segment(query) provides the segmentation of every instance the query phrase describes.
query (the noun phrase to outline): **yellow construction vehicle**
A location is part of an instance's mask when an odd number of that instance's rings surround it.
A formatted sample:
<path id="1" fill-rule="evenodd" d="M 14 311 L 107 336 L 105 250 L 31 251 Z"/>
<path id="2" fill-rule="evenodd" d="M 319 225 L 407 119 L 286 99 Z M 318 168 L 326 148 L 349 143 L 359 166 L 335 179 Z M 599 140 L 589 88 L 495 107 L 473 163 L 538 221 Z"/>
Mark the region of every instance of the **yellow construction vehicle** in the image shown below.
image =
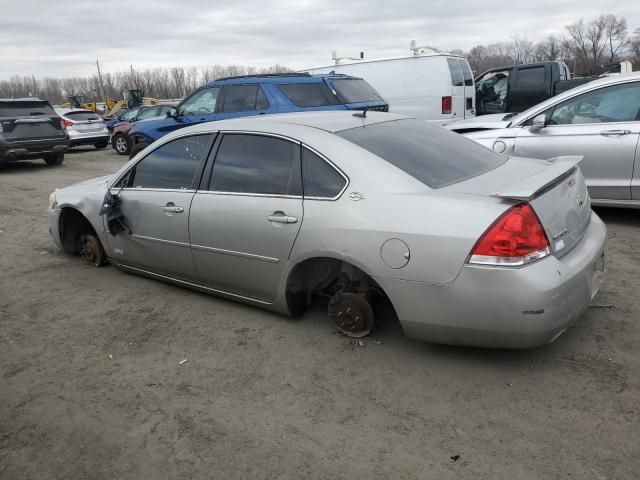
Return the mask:
<path id="1" fill-rule="evenodd" d="M 114 100 L 109 97 L 106 97 L 105 102 L 107 109 L 106 117 L 112 117 L 117 115 L 121 110 L 143 105 L 155 105 L 159 103 L 159 100 L 151 97 L 143 97 L 142 91 L 138 89 L 127 89 L 122 92 L 123 99 L 118 101 Z"/>
<path id="2" fill-rule="evenodd" d="M 73 95 L 68 97 L 68 102 L 64 103 L 62 107 L 69 108 L 79 108 L 89 110 L 93 112 L 97 112 L 97 102 L 85 102 L 85 97 L 82 95 Z"/>

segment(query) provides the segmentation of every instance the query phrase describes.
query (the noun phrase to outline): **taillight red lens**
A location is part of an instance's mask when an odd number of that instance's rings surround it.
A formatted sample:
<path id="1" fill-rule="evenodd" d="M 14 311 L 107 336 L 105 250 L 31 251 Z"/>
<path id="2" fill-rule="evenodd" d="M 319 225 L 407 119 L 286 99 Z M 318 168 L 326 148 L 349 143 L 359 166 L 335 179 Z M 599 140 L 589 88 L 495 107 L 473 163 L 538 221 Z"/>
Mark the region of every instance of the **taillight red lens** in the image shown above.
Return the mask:
<path id="1" fill-rule="evenodd" d="M 452 108 L 452 97 L 450 96 L 443 96 L 442 99 L 442 114 L 451 114 Z"/>
<path id="2" fill-rule="evenodd" d="M 549 242 L 539 219 L 530 204 L 524 203 L 513 206 L 508 210 L 487 230 L 476 244 L 471 253 L 468 263 L 491 265 L 518 266 L 526 264 L 544 257 L 550 254 Z"/>
<path id="3" fill-rule="evenodd" d="M 61 117 L 61 126 L 64 130 L 65 129 L 73 125 L 74 123 L 74 122 L 67 119 Z"/>

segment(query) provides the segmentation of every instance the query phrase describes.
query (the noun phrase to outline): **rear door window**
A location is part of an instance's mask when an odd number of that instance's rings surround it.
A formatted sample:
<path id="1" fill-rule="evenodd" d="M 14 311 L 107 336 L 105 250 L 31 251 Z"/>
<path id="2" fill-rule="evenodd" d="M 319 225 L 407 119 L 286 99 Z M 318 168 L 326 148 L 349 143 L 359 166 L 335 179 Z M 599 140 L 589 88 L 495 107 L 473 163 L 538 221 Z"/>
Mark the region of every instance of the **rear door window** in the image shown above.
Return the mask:
<path id="1" fill-rule="evenodd" d="M 408 119 L 375 124 L 346 130 L 336 133 L 341 137 L 365 149 L 383 159 L 431 188 L 439 188 L 469 179 L 496 168 L 505 162 L 506 158 L 478 144 L 455 133 L 414 119 Z"/>
<path id="2" fill-rule="evenodd" d="M 0 101 L 0 116 L 6 117 L 27 116 L 50 115 L 56 115 L 54 110 L 47 102 L 39 101 L 32 101 L 28 100 L 26 101 L 14 101 L 6 102 Z"/>
<path id="3" fill-rule="evenodd" d="M 452 58 L 447 58 L 447 62 L 450 72 L 453 86 L 464 86 L 464 77 L 460 66 L 456 59 Z"/>
<path id="4" fill-rule="evenodd" d="M 101 120 L 101 117 L 95 113 L 91 112 L 67 112 L 69 113 L 60 114 L 74 121 L 96 121 Z"/>
<path id="5" fill-rule="evenodd" d="M 199 135 L 180 138 L 163 145 L 146 156 L 132 168 L 126 176 L 124 182 L 126 187 L 160 189 L 193 189 L 195 184 L 195 177 L 204 154 L 210 142 L 211 135 Z"/>
<path id="6" fill-rule="evenodd" d="M 473 86 L 473 75 L 471 70 L 467 61 L 462 59 L 458 59 L 459 66 L 462 71 L 465 86 Z"/>
<path id="7" fill-rule="evenodd" d="M 295 105 L 299 107 L 320 107 L 340 104 L 338 100 L 324 83 L 301 83 L 297 84 L 277 85 L 278 89 Z"/>
<path id="8" fill-rule="evenodd" d="M 254 84 L 252 85 L 237 85 L 224 87 L 224 94 L 221 112 L 224 113 L 262 110 L 268 108 L 269 104 L 267 99 L 259 85 Z"/>
<path id="9" fill-rule="evenodd" d="M 529 90 L 533 91 L 540 90 L 545 88 L 545 70 L 543 66 L 538 67 L 526 68 L 518 68 L 516 80 L 518 90 Z"/>
<path id="10" fill-rule="evenodd" d="M 210 191 L 251 194 L 290 195 L 302 195 L 302 185 L 300 169 L 300 148 L 298 144 L 279 138 L 267 136 L 244 134 L 225 134 L 216 155 L 209 187 Z"/>
<path id="11" fill-rule="evenodd" d="M 331 199 L 337 197 L 346 185 L 347 181 L 337 170 L 318 155 L 307 148 L 303 148 L 302 155 L 303 188 L 305 197 L 310 197 Z"/>

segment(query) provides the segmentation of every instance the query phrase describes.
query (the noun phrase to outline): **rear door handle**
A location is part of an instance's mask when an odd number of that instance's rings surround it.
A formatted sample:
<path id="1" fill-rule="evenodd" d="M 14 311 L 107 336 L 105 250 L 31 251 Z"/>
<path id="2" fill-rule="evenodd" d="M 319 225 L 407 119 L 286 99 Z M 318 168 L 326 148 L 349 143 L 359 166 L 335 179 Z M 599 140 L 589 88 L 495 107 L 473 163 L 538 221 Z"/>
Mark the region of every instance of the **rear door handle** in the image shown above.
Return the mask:
<path id="1" fill-rule="evenodd" d="M 600 132 L 600 135 L 605 136 L 619 136 L 631 134 L 632 132 L 628 130 L 606 130 Z"/>
<path id="2" fill-rule="evenodd" d="M 268 221 L 275 223 L 283 223 L 290 224 L 297 223 L 298 219 L 296 217 L 290 216 L 285 215 L 283 212 L 274 212 L 274 214 L 267 217 Z"/>

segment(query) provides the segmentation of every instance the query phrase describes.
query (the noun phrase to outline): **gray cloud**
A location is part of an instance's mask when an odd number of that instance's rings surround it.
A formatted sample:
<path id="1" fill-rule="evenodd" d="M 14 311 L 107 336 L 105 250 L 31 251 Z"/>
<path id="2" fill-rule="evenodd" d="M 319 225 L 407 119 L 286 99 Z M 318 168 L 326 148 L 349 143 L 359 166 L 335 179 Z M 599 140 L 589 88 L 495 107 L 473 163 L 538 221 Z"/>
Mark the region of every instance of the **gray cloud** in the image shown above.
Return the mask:
<path id="1" fill-rule="evenodd" d="M 98 57 L 106 71 L 122 71 L 132 65 L 136 68 L 208 66 L 214 64 L 236 64 L 262 66 L 278 63 L 298 68 L 329 64 L 332 49 L 341 55 L 352 56 L 363 50 L 369 58 L 407 54 L 410 40 L 444 49 L 467 49 L 477 44 L 503 41 L 516 32 L 535 42 L 550 34 L 562 33 L 565 25 L 583 17 L 590 19 L 604 12 L 626 17 L 631 31 L 640 27 L 640 3 L 636 0 L 549 0 L 500 2 L 485 0 L 426 1 L 422 0 L 398 0 L 391 2 L 324 0 L 281 1 L 277 0 L 236 0 L 231 2 L 148 0 L 125 1 L 25 0 L 0 7 L 1 80 L 17 74 L 61 77 L 93 74 Z"/>

